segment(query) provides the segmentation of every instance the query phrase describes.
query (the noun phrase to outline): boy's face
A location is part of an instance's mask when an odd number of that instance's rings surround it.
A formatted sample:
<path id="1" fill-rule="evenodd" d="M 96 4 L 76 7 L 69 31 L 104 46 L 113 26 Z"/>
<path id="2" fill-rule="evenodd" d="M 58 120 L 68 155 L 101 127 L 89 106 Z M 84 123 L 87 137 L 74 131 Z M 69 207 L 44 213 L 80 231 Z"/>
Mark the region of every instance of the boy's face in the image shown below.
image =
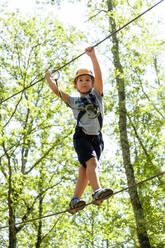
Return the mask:
<path id="1" fill-rule="evenodd" d="M 92 88 L 93 84 L 91 76 L 87 75 L 82 75 L 78 77 L 76 83 L 75 88 L 76 86 L 76 88 L 80 93 L 81 94 L 85 94 L 89 93 Z"/>

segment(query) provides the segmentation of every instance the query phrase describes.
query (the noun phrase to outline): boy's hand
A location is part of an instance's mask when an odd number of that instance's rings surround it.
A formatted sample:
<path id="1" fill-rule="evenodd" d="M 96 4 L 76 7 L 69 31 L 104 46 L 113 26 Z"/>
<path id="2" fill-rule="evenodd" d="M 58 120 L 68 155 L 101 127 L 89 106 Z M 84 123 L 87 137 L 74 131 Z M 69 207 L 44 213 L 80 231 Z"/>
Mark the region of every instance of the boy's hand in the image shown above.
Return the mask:
<path id="1" fill-rule="evenodd" d="M 92 62 L 94 71 L 95 78 L 94 82 L 94 86 L 93 86 L 100 94 L 101 96 L 103 93 L 103 88 L 102 75 L 99 63 L 98 62 L 95 52 L 94 47 L 90 46 L 91 47 L 87 47 L 85 50 L 86 53 L 90 58 Z"/>
<path id="2" fill-rule="evenodd" d="M 45 77 L 47 79 L 49 79 L 51 77 L 51 73 L 50 72 L 46 72 Z"/>
<path id="3" fill-rule="evenodd" d="M 94 47 L 91 46 L 87 48 L 86 47 L 85 51 L 87 55 L 91 57 L 95 55 Z"/>

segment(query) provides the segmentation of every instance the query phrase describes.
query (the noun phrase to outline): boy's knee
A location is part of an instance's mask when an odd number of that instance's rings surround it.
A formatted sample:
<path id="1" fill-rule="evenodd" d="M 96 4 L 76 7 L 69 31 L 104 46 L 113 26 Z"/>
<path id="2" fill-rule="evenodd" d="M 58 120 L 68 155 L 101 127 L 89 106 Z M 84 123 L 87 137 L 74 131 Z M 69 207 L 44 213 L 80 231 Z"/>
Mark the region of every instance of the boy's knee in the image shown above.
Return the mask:
<path id="1" fill-rule="evenodd" d="M 87 167 L 91 166 L 95 168 L 96 168 L 98 164 L 97 161 L 96 157 L 93 157 L 91 158 L 87 161 L 86 162 Z"/>
<path id="2" fill-rule="evenodd" d="M 79 173 L 84 173 L 86 170 L 86 168 L 82 165 L 80 165 L 79 169 Z"/>

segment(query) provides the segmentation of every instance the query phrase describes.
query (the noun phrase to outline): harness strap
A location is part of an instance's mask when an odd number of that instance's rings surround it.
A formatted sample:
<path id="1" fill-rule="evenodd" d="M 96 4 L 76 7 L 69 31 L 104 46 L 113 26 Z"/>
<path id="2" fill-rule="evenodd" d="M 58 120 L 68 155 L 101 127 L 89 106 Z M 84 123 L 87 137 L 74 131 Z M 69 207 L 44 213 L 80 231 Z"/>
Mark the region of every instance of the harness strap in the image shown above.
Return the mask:
<path id="1" fill-rule="evenodd" d="M 103 119 L 101 113 L 100 113 L 98 117 L 98 119 L 100 126 L 100 131 L 102 129 L 103 123 Z"/>
<path id="2" fill-rule="evenodd" d="M 80 111 L 77 118 L 77 123 L 76 128 L 80 127 L 79 126 L 80 118 L 81 120 L 82 116 L 88 111 L 85 109 L 81 110 Z M 97 111 L 98 108 L 98 104 L 96 100 L 96 97 L 94 95 L 90 94 L 89 95 L 93 105 Z M 97 118 L 98 118 L 98 119 L 100 126 L 100 130 L 102 129 L 103 125 L 103 119 L 101 113 L 98 114 L 92 119 Z M 84 99 L 84 101 L 87 101 L 87 99 Z M 87 104 L 87 102 L 85 103 Z M 89 105 L 85 105 L 87 106 Z"/>
<path id="3" fill-rule="evenodd" d="M 103 120 L 102 116 L 100 112 L 97 114 L 97 110 L 99 106 L 98 105 L 97 100 L 96 102 L 96 97 L 90 93 L 89 95 L 93 105 L 95 109 L 97 115 L 95 115 L 93 119 L 95 118 L 99 118 L 98 119 L 100 126 L 100 131 L 102 128 L 103 124 Z M 82 117 L 87 111 L 86 109 L 82 109 L 84 110 L 80 110 L 80 111 L 77 118 L 77 123 L 76 127 L 79 127 L 79 124 L 80 120 Z M 84 99 L 83 99 L 86 104 L 86 106 L 91 105 L 86 103 L 88 103 L 86 98 Z"/>
<path id="4" fill-rule="evenodd" d="M 77 123 L 76 127 L 80 126 L 79 125 L 80 120 L 85 113 L 87 111 L 83 110 L 79 112 L 77 119 Z"/>

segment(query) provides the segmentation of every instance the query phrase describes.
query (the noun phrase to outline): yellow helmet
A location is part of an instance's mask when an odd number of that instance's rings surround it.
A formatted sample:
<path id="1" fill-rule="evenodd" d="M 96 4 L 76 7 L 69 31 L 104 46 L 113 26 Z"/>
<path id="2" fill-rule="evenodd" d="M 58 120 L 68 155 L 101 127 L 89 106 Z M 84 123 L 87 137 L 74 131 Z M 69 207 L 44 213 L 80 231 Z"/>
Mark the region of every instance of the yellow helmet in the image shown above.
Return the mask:
<path id="1" fill-rule="evenodd" d="M 83 69 L 79 69 L 76 73 L 74 80 L 74 84 L 76 84 L 76 80 L 79 76 L 83 75 L 87 75 L 91 76 L 92 80 L 94 80 L 94 77 L 92 71 L 88 70 L 89 69 L 81 68 Z"/>

